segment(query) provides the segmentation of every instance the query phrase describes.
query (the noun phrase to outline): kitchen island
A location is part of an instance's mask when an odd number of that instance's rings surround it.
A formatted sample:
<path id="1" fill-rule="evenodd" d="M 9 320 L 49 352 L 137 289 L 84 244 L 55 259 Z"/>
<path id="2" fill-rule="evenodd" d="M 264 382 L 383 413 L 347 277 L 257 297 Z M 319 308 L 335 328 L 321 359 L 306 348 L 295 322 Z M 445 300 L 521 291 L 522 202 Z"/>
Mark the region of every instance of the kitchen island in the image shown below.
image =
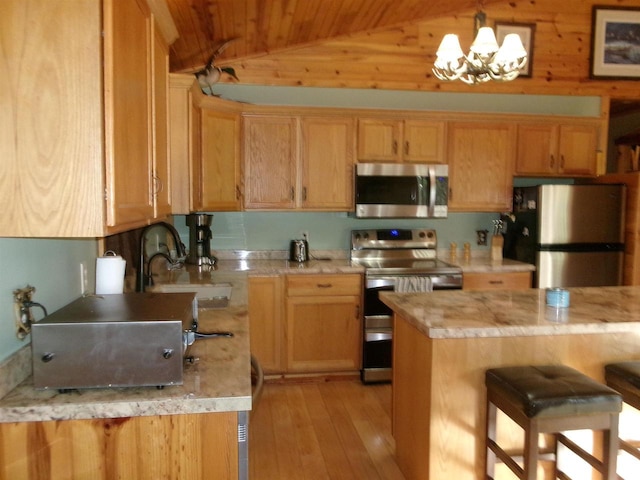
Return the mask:
<path id="1" fill-rule="evenodd" d="M 460 480 L 484 480 L 485 371 L 489 368 L 511 365 L 547 364 L 566 364 L 598 380 L 604 381 L 603 367 L 607 362 L 640 359 L 640 287 L 593 287 L 569 289 L 571 305 L 566 310 L 546 307 L 544 290 L 501 290 L 486 292 L 440 291 L 424 294 L 381 293 L 381 299 L 394 310 L 393 431 L 396 442 L 396 459 L 407 480 L 437 480 L 449 478 Z M 521 437 L 516 437 L 507 439 L 516 443 Z"/>
<path id="2" fill-rule="evenodd" d="M 184 367 L 183 384 L 164 388 L 144 387 L 85 389 L 61 393 L 56 390 L 35 390 L 30 377 L 0 400 L 0 478 L 37 480 L 46 478 L 65 479 L 99 479 L 122 478 L 153 480 L 160 478 L 211 479 L 238 479 L 242 452 L 239 446 L 241 428 L 246 428 L 246 415 L 252 408 L 252 393 L 247 307 L 237 306 L 221 310 L 199 310 L 200 331 L 225 330 L 233 332 L 234 336 L 195 340 L 188 353 L 197 359 Z"/>

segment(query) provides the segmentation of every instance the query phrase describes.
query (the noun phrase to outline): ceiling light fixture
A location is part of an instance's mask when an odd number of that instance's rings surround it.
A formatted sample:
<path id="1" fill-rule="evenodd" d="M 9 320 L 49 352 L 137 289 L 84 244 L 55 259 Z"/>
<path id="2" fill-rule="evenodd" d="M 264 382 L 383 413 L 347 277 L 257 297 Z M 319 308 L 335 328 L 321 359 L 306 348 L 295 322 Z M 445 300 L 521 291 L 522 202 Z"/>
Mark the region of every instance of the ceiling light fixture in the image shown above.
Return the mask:
<path id="1" fill-rule="evenodd" d="M 516 78 L 527 61 L 527 53 L 518 34 L 513 33 L 505 36 L 502 46 L 499 47 L 494 32 L 492 28 L 485 26 L 487 15 L 480 9 L 474 17 L 475 31 L 475 39 L 470 48 L 469 55 L 464 55 L 459 42 L 458 36 L 454 34 L 446 34 L 438 48 L 436 61 L 432 70 L 435 76 L 440 80 L 449 81 L 459 80 L 470 85 L 484 83 L 491 80 L 502 81 L 510 81 Z"/>

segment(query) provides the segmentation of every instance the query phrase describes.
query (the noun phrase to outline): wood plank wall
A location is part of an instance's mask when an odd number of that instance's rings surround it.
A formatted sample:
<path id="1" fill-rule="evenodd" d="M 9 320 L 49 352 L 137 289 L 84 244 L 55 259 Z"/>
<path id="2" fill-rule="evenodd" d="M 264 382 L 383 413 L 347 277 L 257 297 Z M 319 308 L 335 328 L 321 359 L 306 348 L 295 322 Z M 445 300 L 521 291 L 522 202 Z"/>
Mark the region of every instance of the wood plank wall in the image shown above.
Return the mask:
<path id="1" fill-rule="evenodd" d="M 640 8 L 637 0 L 564 0 L 514 0 L 500 4 L 493 3 L 485 8 L 488 22 L 492 27 L 495 22 L 536 23 L 532 77 L 504 83 L 495 82 L 473 87 L 457 82 L 441 82 L 433 77 L 431 70 L 439 43 L 445 33 L 452 32 L 459 34 L 463 50 L 467 50 L 472 40 L 474 8 L 455 16 L 363 34 L 352 35 L 283 52 L 227 63 L 235 67 L 242 84 L 355 88 L 370 88 L 453 92 L 578 95 L 596 95 L 627 99 L 640 99 L 640 82 L 632 80 L 595 80 L 589 78 L 590 64 L 592 5 L 634 6 Z"/>

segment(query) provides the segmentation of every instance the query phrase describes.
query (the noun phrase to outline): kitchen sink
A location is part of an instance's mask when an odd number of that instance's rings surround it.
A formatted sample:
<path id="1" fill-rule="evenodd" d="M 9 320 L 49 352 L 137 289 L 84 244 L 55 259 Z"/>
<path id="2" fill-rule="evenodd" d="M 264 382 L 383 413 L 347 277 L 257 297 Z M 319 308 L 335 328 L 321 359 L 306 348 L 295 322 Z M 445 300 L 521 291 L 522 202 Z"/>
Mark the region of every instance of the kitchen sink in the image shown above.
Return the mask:
<path id="1" fill-rule="evenodd" d="M 178 293 L 185 292 L 195 292 L 198 303 L 198 308 L 205 309 L 226 308 L 229 304 L 233 288 L 233 286 L 229 283 L 199 284 L 188 284 L 182 283 L 168 284 L 158 284 L 148 289 L 153 291 L 169 293 L 174 292 Z"/>

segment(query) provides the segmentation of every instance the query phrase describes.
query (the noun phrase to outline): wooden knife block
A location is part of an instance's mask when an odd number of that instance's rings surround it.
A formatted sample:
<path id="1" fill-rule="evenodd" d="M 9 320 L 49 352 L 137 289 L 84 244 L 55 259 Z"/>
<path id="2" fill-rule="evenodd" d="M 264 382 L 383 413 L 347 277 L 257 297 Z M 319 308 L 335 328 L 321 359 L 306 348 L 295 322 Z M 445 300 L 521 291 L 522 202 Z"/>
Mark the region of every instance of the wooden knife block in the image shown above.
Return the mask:
<path id="1" fill-rule="evenodd" d="M 491 254 L 491 260 L 495 261 L 502 260 L 503 256 L 502 254 L 503 250 L 504 240 L 503 236 L 501 234 L 497 234 L 492 236 L 491 241 L 491 248 L 490 246 Z"/>

